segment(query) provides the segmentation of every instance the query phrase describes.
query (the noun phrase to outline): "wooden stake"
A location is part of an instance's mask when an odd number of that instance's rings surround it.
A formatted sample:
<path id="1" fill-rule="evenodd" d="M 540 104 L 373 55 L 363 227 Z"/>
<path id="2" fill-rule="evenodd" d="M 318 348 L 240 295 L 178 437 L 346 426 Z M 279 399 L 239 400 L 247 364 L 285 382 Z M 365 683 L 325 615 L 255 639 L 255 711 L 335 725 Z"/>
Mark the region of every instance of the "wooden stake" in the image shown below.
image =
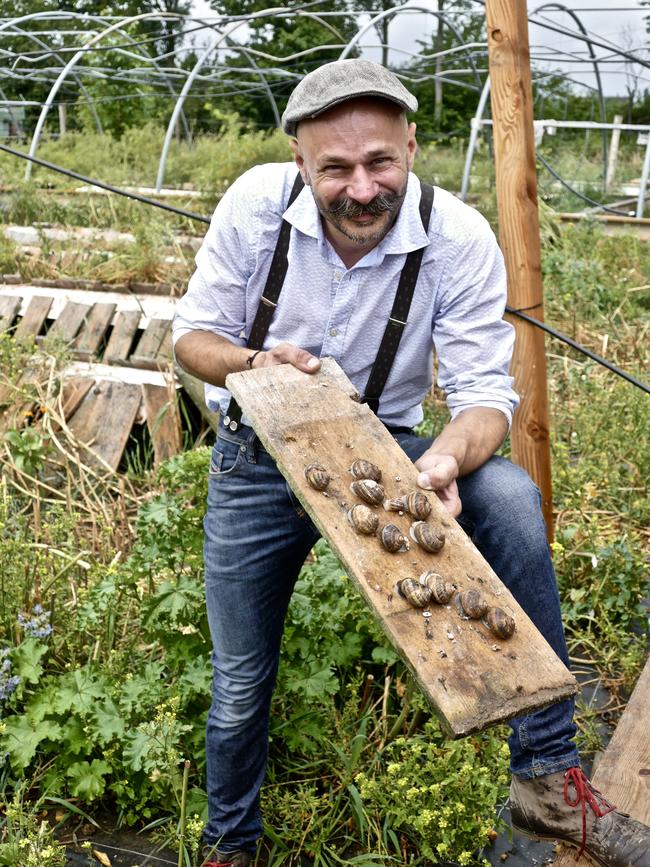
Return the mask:
<path id="1" fill-rule="evenodd" d="M 543 321 L 543 299 L 533 122 L 531 82 L 526 0 L 487 0 L 486 6 L 494 145 L 500 245 L 504 255 L 508 277 L 508 302 L 513 308 L 525 310 L 530 315 Z M 512 433 L 512 455 L 515 462 L 524 467 L 541 490 L 548 537 L 552 538 L 552 496 L 544 334 L 534 326 L 515 318 L 516 344 L 512 365 L 515 387 L 521 398 L 521 404 L 514 418 Z"/>

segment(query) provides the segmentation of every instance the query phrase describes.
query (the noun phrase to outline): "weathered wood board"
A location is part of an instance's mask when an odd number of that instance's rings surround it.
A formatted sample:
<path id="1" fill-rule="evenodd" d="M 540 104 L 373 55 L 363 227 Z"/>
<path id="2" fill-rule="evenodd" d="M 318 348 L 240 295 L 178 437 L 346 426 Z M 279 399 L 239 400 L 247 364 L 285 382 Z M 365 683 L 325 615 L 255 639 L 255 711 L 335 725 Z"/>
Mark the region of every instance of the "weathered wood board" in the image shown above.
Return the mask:
<path id="1" fill-rule="evenodd" d="M 165 338 L 171 327 L 171 321 L 167 319 L 152 319 L 143 333 L 134 351 L 128 362 L 139 367 L 158 369 L 165 366 L 165 362 L 157 357 Z"/>
<path id="2" fill-rule="evenodd" d="M 45 296 L 33 296 L 27 306 L 25 312 L 16 329 L 14 336 L 18 338 L 38 335 L 46 319 L 52 305 L 52 298 Z"/>
<path id="3" fill-rule="evenodd" d="M 56 319 L 48 332 L 48 336 L 61 338 L 70 342 L 74 339 L 89 313 L 92 305 L 82 303 L 73 301 L 69 301 Z"/>
<path id="4" fill-rule="evenodd" d="M 69 428 L 80 441 L 89 448 L 90 452 L 82 454 L 82 461 L 104 470 L 103 464 L 94 457 L 98 456 L 106 464 L 116 471 L 142 401 L 141 386 L 118 382 L 103 381 L 97 383 L 88 392 L 69 422 Z"/>
<path id="5" fill-rule="evenodd" d="M 156 466 L 171 456 L 179 453 L 182 449 L 182 433 L 180 416 L 174 388 L 163 387 L 144 383 L 142 388 L 148 428 L 151 436 L 154 449 L 154 462 Z"/>
<path id="6" fill-rule="evenodd" d="M 346 517 L 348 508 L 359 501 L 350 490 L 349 466 L 357 457 L 371 460 L 383 470 L 387 495 L 394 498 L 416 488 L 417 470 L 370 409 L 351 398 L 355 389 L 332 359 L 324 359 L 320 373 L 311 376 L 285 365 L 228 375 L 227 385 L 319 530 L 328 539 L 396 649 L 400 652 L 452 736 L 462 736 L 570 696 L 578 690 L 574 679 L 464 533 L 432 494 L 431 523 L 444 530 L 447 542 L 439 554 L 428 554 L 412 543 L 409 551 L 394 555 L 384 552 L 376 538 L 357 535 Z M 418 575 L 431 568 L 457 584 L 459 589 L 480 588 L 490 604 L 499 606 L 514 616 L 518 629 L 508 641 L 495 638 L 480 622 L 461 619 L 455 607 L 433 605 L 423 612 L 410 606 L 396 591 L 397 579 Z M 325 465 L 332 479 L 326 492 L 317 492 L 307 485 L 303 469 L 315 460 Z M 380 517 L 408 530 L 409 517 L 379 509 Z"/>
<path id="7" fill-rule="evenodd" d="M 125 362 L 130 353 L 133 342 L 142 315 L 138 310 L 119 311 L 116 316 L 114 326 L 104 354 L 104 361 L 108 364 Z"/>
<path id="8" fill-rule="evenodd" d="M 85 360 L 90 360 L 98 355 L 103 340 L 113 318 L 117 306 L 113 303 L 96 303 L 92 307 L 88 316 L 74 342 L 73 351 L 75 357 Z"/>
<path id="9" fill-rule="evenodd" d="M 648 716 L 650 705 L 650 660 L 648 660 L 609 744 L 597 765 L 592 782 L 619 810 L 628 813 L 637 820 L 650 826 L 650 738 L 648 734 Z M 553 863 L 558 867 L 568 867 L 575 864 L 575 851 L 562 845 Z"/>
<path id="10" fill-rule="evenodd" d="M 18 313 L 20 306 L 20 298 L 0 295 L 0 332 L 8 330 L 12 325 Z"/>

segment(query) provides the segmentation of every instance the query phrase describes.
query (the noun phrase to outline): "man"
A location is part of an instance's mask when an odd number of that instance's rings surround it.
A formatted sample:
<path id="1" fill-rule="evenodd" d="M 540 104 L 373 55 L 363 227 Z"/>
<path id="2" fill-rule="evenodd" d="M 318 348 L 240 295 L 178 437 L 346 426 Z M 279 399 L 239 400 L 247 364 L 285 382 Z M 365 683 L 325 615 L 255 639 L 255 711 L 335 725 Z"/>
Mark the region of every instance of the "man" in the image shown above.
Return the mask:
<path id="1" fill-rule="evenodd" d="M 502 257 L 485 219 L 444 191 L 436 188 L 430 219 L 418 210 L 430 194 L 411 171 L 416 150 L 415 125 L 405 118 L 418 104 L 396 77 L 374 62 L 349 60 L 327 64 L 304 78 L 291 95 L 283 119 L 304 187 L 287 207 L 297 173 L 294 164 L 258 166 L 239 178 L 220 202 L 197 260 L 197 270 L 177 310 L 174 331 L 176 357 L 186 370 L 205 381 L 208 405 L 221 411 L 219 435 L 213 452 L 205 530 L 206 598 L 214 649 L 213 700 L 207 726 L 208 824 L 204 867 L 248 867 L 260 836 L 259 793 L 265 773 L 269 709 L 285 615 L 296 576 L 318 534 L 244 417 L 240 422 L 223 386 L 227 373 L 288 362 L 308 374 L 319 370 L 321 355 L 335 357 L 362 395 L 373 391 L 372 407 L 419 469 L 418 485 L 435 493 L 458 520 L 558 654 L 567 663 L 557 590 L 536 489 L 522 470 L 493 454 L 505 438 L 517 400 L 507 373 L 514 335 L 503 319 L 506 289 Z M 565 701 L 511 723 L 512 821 L 524 832 L 568 841 L 607 867 L 650 866 L 650 832 L 617 812 L 585 780 L 574 744 L 573 702 Z M 382 340 L 406 260 L 416 250 L 422 251 L 405 325 L 396 353 L 388 362 Z M 430 388 L 433 346 L 439 359 L 439 379 L 453 417 L 433 441 L 415 437 L 410 429 L 422 419 L 421 400 Z M 287 243 L 286 277 L 273 259 L 276 244 Z M 369 386 L 378 352 L 385 373 L 379 388 Z M 259 306 L 266 318 L 266 330 L 254 324 Z"/>

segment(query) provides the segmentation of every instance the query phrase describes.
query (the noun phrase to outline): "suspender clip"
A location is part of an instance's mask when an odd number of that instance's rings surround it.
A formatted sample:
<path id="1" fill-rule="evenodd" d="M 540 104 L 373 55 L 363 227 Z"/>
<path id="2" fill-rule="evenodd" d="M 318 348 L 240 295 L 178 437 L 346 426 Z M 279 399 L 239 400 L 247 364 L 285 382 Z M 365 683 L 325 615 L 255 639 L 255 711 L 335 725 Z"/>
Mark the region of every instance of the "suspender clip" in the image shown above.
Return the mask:
<path id="1" fill-rule="evenodd" d="M 402 321 L 393 317 L 389 317 L 389 322 L 395 325 L 401 326 L 402 327 L 406 327 L 404 326 L 408 323 L 406 321 Z"/>
<path id="2" fill-rule="evenodd" d="M 260 301 L 267 306 L 273 308 L 277 307 L 277 303 L 274 302 L 262 295 Z"/>

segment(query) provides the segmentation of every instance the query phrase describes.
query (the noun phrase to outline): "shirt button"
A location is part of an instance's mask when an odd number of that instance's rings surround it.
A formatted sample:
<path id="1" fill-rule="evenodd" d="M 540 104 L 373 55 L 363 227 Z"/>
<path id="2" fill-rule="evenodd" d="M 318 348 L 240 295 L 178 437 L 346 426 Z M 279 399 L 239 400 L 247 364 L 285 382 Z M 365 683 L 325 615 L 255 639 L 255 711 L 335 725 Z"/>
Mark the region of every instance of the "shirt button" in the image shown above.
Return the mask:
<path id="1" fill-rule="evenodd" d="M 338 281 L 340 281 L 342 276 L 342 273 L 338 270 L 334 272 L 334 278 Z"/>
<path id="2" fill-rule="evenodd" d="M 338 332 L 339 331 L 335 328 L 331 328 L 329 332 L 329 335 L 333 337 L 337 336 Z"/>

